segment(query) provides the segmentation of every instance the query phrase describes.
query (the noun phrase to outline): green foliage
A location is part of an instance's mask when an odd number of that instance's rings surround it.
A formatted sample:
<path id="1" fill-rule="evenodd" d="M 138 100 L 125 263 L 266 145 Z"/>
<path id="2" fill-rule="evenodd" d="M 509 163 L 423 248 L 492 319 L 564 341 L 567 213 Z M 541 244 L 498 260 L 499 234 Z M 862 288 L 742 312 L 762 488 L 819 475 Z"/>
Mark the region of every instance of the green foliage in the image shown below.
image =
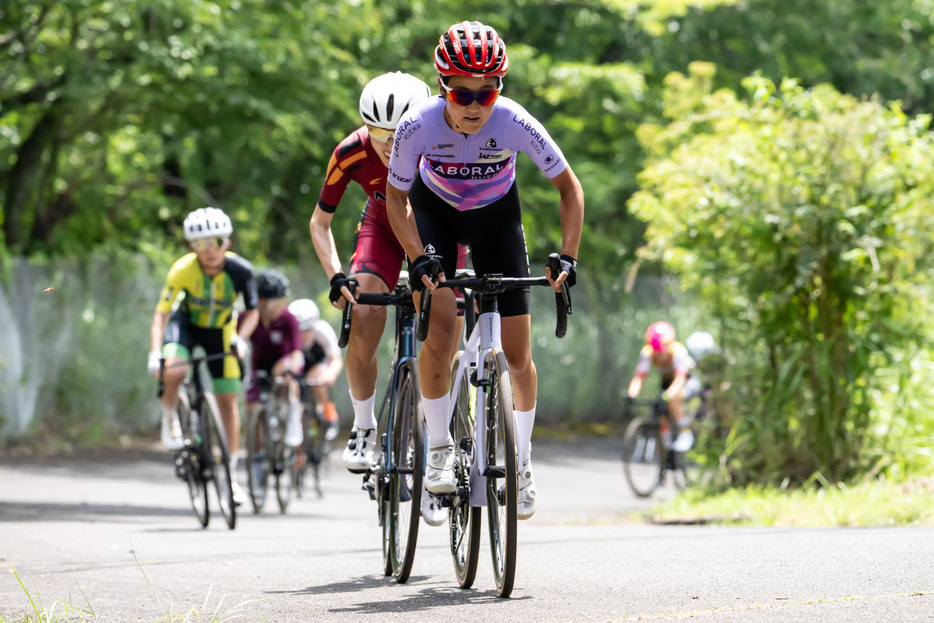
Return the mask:
<path id="1" fill-rule="evenodd" d="M 908 117 L 895 105 L 843 95 L 826 84 L 808 90 L 789 80 L 777 86 L 758 76 L 745 81 L 745 101 L 726 90 L 711 91 L 713 72 L 708 65 L 694 64 L 688 77 L 676 73 L 668 78 L 665 112 L 673 121 L 666 126 L 646 125 L 639 134 L 651 156 L 640 178 L 643 189 L 632 198 L 631 209 L 649 223 L 647 256 L 660 258 L 682 275 L 684 285 L 708 304 L 721 321 L 722 341 L 742 364 L 735 379 L 748 392 L 739 398 L 745 416 L 736 423 L 748 443 L 741 451 L 743 468 L 755 474 L 802 480 L 819 471 L 832 481 L 853 476 L 870 468 L 867 446 L 873 411 L 872 393 L 880 389 L 878 373 L 900 357 L 912 357 L 926 338 L 924 320 L 916 311 L 931 306 L 928 273 L 934 232 L 931 143 L 927 116 Z"/>

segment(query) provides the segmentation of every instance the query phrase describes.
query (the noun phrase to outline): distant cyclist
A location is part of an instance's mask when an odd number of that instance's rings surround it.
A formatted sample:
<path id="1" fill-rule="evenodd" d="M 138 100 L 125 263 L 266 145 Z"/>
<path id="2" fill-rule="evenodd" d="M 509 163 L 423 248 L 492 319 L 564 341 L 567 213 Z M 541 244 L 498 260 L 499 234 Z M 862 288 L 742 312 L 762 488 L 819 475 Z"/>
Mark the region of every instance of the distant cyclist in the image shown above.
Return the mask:
<path id="1" fill-rule="evenodd" d="M 429 98 L 430 89 L 424 82 L 409 74 L 394 72 L 376 77 L 366 85 L 360 96 L 359 111 L 364 124 L 339 143 L 332 154 L 318 202 L 310 222 L 311 237 L 318 257 L 330 281 L 331 287 L 329 298 L 334 306 L 341 309 L 352 299 L 331 229 L 332 217 L 350 182 L 357 182 L 367 194 L 367 201 L 357 229 L 354 251 L 350 261 L 349 274 L 358 284 L 359 292 L 388 293 L 396 287 L 405 253 L 395 237 L 386 215 L 385 200 L 387 169 L 397 123 L 404 114 Z M 373 461 L 373 452 L 377 449 L 375 412 L 376 386 L 378 376 L 377 351 L 387 317 L 386 308 L 354 305 L 353 326 L 347 349 L 347 376 L 355 420 L 342 460 L 351 472 L 365 472 Z"/>
<path id="2" fill-rule="evenodd" d="M 165 357 L 164 383 L 166 387 L 162 397 L 162 443 L 167 450 L 179 450 L 183 444 L 182 433 L 177 413 L 178 390 L 187 373 L 186 366 L 170 367 L 174 364 L 189 359 L 193 348 L 199 344 L 207 355 L 233 351 L 237 354 L 211 361 L 208 365 L 230 448 L 231 473 L 235 475 L 239 442 L 240 420 L 237 400 L 241 382 L 240 360 L 248 354 L 247 340 L 257 325 L 259 317 L 256 287 L 251 264 L 228 250 L 233 229 L 229 217 L 220 209 L 208 207 L 192 211 L 183 222 L 184 235 L 192 252 L 177 260 L 170 269 L 151 324 L 151 347 L 148 359 L 148 370 L 156 376 L 160 370 L 160 358 Z M 241 296 L 245 309 L 238 330 L 234 318 L 234 304 Z M 245 494 L 234 479 L 232 486 L 235 503 L 245 502 Z M 177 309 L 172 311 L 173 303 L 180 294 L 184 295 Z"/>
<path id="3" fill-rule="evenodd" d="M 401 118 L 392 155 L 387 190 L 387 210 L 392 227 L 410 259 L 409 273 L 414 289 L 433 289 L 430 330 L 419 354 L 419 381 L 429 440 L 426 488 L 439 495 L 454 490 L 453 443 L 449 433 L 451 352 L 457 341 L 455 293 L 446 288 L 435 290 L 436 281 L 454 275 L 458 244 L 469 244 L 476 274 L 499 273 L 511 277 L 528 277 L 530 273 L 515 172 L 518 152 L 525 152 L 558 190 L 562 237 L 561 274 L 549 276 L 556 288 L 565 281 L 572 287 L 576 282 L 576 262 L 583 224 L 584 198 L 580 183 L 544 126 L 515 101 L 500 96 L 508 66 L 506 47 L 493 28 L 474 21 L 454 24 L 441 37 L 433 55 L 441 94 Z M 503 345 L 513 385 L 519 467 L 518 518 L 529 519 L 536 510 L 536 491 L 531 465 L 531 438 L 537 403 L 537 373 L 531 357 L 529 288 L 499 295 Z"/>
<path id="4" fill-rule="evenodd" d="M 316 413 L 326 422 L 325 439 L 331 441 L 338 435 L 339 421 L 338 414 L 330 393 L 344 365 L 336 334 L 331 326 L 321 318 L 317 305 L 309 299 L 299 299 L 289 304 L 289 310 L 297 319 L 301 332 L 301 346 L 304 357 L 303 374 L 310 384 L 315 400 Z"/>
<path id="5" fill-rule="evenodd" d="M 645 335 L 645 345 L 641 350 L 635 370 L 627 392 L 629 398 L 635 398 L 641 393 L 644 379 L 653 367 L 658 370 L 661 378 L 661 396 L 666 402 L 673 421 L 680 431 L 672 446 L 675 451 L 687 451 L 693 442 L 693 434 L 689 428 L 690 422 L 684 412 L 684 405 L 687 400 L 699 394 L 701 389 L 700 381 L 692 374 L 695 367 L 695 362 L 683 344 L 676 341 L 675 330 L 668 322 L 658 321 L 650 325 Z"/>
<path id="6" fill-rule="evenodd" d="M 252 381 L 247 393 L 247 404 L 250 412 L 259 401 L 262 389 L 255 381 L 258 372 L 262 371 L 273 377 L 282 376 L 288 371 L 298 374 L 303 372 L 302 337 L 298 319 L 286 308 L 290 292 L 289 281 L 280 271 L 268 269 L 258 273 L 256 277 L 259 306 L 259 322 L 251 337 L 252 351 Z M 284 399 L 288 406 L 286 415 L 285 444 L 292 447 L 299 447 L 303 441 L 302 420 L 302 406 L 300 401 L 298 382 L 286 376 Z"/>

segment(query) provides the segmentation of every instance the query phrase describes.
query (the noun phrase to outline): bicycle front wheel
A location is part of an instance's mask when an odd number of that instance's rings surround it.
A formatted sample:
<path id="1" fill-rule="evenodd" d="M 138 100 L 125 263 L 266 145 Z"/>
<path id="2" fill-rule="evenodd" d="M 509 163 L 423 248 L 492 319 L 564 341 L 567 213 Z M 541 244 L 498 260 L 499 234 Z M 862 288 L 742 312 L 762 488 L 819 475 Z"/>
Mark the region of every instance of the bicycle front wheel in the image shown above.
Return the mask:
<path id="1" fill-rule="evenodd" d="M 425 455 L 423 426 L 421 420 L 417 373 L 414 360 L 408 360 L 401 365 L 396 377 L 395 394 L 391 410 L 391 430 L 390 441 L 391 455 L 390 478 L 390 551 L 393 575 L 400 584 L 408 580 L 414 560 L 419 523 Z"/>
<path id="2" fill-rule="evenodd" d="M 192 416 L 189 397 L 186 391 L 179 391 L 177 409 L 186 445 L 186 449 L 179 453 L 177 461 L 181 461 L 181 475 L 186 483 L 193 510 L 202 527 L 207 527 L 210 517 L 207 493 L 207 485 L 201 474 L 199 463 L 199 451 L 202 441 L 201 436 L 197 430 L 197 426 L 193 427 Z"/>
<path id="3" fill-rule="evenodd" d="M 454 412 L 451 422 L 451 434 L 455 444 L 455 473 L 457 481 L 457 491 L 449 517 L 449 530 L 451 551 L 459 587 L 470 588 L 475 580 L 479 558 L 481 526 L 481 508 L 470 506 L 469 491 L 470 470 L 475 450 L 474 427 L 475 417 L 471 410 L 469 373 L 466 369 L 460 379 L 460 387 L 455 397 Z M 455 357 L 452 367 L 452 388 L 456 386 L 458 366 L 463 355 L 462 350 Z M 462 491 L 467 493 L 461 496 Z"/>
<path id="4" fill-rule="evenodd" d="M 232 476 L 230 468 L 230 457 L 228 443 L 220 415 L 220 411 L 215 396 L 211 393 L 205 393 L 202 402 L 201 413 L 206 433 L 205 437 L 208 463 L 211 469 L 216 492 L 220 509 L 229 528 L 234 530 L 236 523 L 236 508 L 233 501 L 232 486 Z"/>
<path id="5" fill-rule="evenodd" d="M 267 442 L 268 438 L 266 408 L 264 404 L 255 406 L 249 418 L 246 443 L 247 455 L 248 489 L 254 513 L 260 513 L 264 506 L 267 495 L 268 485 L 271 469 L 271 458 L 267 451 Z"/>
<path id="6" fill-rule="evenodd" d="M 624 474 L 634 493 L 640 497 L 648 497 L 655 491 L 662 481 L 662 474 L 665 467 L 666 455 L 659 424 L 646 416 L 640 416 L 633 419 L 628 425 L 624 434 L 622 446 Z"/>
<path id="7" fill-rule="evenodd" d="M 502 597 L 508 597 L 513 589 L 517 555 L 517 461 L 511 380 L 505 356 L 501 349 L 496 349 L 488 354 L 484 362 L 484 375 L 488 381 L 484 418 L 488 521 L 494 575 L 498 594 Z"/>

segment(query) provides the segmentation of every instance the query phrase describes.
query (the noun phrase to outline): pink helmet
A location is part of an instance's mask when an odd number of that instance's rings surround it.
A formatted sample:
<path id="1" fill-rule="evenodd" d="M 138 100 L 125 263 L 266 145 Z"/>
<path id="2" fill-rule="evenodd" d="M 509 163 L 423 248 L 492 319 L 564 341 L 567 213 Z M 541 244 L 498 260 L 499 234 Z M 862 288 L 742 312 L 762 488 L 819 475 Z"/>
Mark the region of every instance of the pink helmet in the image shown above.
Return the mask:
<path id="1" fill-rule="evenodd" d="M 670 344 L 675 341 L 675 332 L 673 328 L 669 323 L 662 321 L 657 321 L 650 326 L 647 331 L 645 337 L 646 344 L 651 346 L 654 352 L 661 352 Z"/>
<path id="2" fill-rule="evenodd" d="M 436 48 L 434 56 L 435 67 L 441 76 L 448 77 L 457 75 L 471 77 L 493 77 L 502 78 L 508 70 L 508 61 L 505 44 L 493 28 L 476 21 L 465 21 L 453 25 L 439 39 L 439 44 Z"/>

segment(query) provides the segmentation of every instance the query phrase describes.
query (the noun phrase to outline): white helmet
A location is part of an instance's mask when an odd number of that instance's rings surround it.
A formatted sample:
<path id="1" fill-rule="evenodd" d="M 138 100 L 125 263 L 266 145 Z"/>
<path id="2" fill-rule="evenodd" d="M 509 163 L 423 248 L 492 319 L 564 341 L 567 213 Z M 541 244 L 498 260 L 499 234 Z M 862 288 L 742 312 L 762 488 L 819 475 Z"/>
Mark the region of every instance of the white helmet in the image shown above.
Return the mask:
<path id="1" fill-rule="evenodd" d="M 311 329 L 316 322 L 320 319 L 320 314 L 318 306 L 311 299 L 298 299 L 289 304 L 288 311 L 296 317 L 302 331 Z"/>
<path id="2" fill-rule="evenodd" d="M 429 86 L 421 80 L 411 75 L 397 71 L 379 76 L 370 81 L 364 88 L 359 101 L 359 112 L 365 123 L 377 127 L 393 131 L 404 114 L 418 103 L 430 97 L 431 92 Z"/>
<path id="3" fill-rule="evenodd" d="M 222 210 L 211 207 L 197 209 L 190 213 L 184 221 L 184 238 L 189 241 L 216 236 L 229 237 L 233 230 L 230 219 Z"/>
<path id="4" fill-rule="evenodd" d="M 700 361 L 708 354 L 715 350 L 715 342 L 713 337 L 710 333 L 703 331 L 699 331 L 691 334 L 685 341 L 685 346 L 691 356 L 696 361 Z"/>

